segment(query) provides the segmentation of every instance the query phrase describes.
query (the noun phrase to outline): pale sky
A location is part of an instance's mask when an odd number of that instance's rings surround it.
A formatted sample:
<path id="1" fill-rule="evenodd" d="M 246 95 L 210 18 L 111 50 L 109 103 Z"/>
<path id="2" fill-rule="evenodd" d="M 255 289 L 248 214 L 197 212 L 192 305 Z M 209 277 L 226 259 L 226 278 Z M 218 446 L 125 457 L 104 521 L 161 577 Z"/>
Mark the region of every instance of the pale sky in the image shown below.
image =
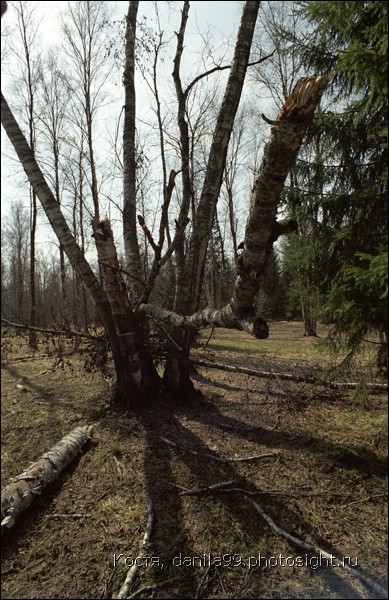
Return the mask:
<path id="1" fill-rule="evenodd" d="M 201 55 L 205 38 L 212 44 L 217 60 L 226 54 L 223 64 L 228 64 L 235 41 L 234 37 L 238 29 L 242 7 L 242 2 L 210 1 L 212 2 L 191 1 L 183 58 L 182 77 L 183 81 L 189 81 L 202 70 Z M 2 129 L 1 137 L 2 141 L 2 167 L 1 171 L 2 215 L 8 213 L 10 201 L 21 195 L 26 206 L 28 206 L 28 186 L 23 172 L 15 176 L 16 162 L 9 157 L 14 153 L 7 140 L 4 144 L 5 133 Z M 39 36 L 42 49 L 59 42 L 60 36 L 58 17 L 59 11 L 66 10 L 66 2 L 38 1 L 31 3 L 37 6 L 42 19 Z M 181 2 L 158 2 L 158 7 L 161 13 L 170 5 L 169 18 L 161 23 L 164 30 L 166 26 L 166 33 L 174 39 L 174 32 L 179 29 Z M 112 6 L 117 13 L 117 18 L 122 18 L 128 11 L 128 1 L 109 1 L 108 5 Z M 153 15 L 153 2 L 139 2 L 138 21 L 145 15 L 149 17 Z M 2 20 L 2 25 L 6 24 L 12 26 L 15 22 L 15 12 L 10 2 L 9 7 Z M 148 108 L 146 100 L 142 97 L 142 92 L 137 91 L 137 111 L 139 116 Z M 169 55 L 166 60 L 167 66 L 166 84 L 171 85 L 172 61 L 168 61 Z M 3 91 L 7 98 L 7 82 L 3 80 Z M 49 224 L 40 229 L 41 236 L 44 228 L 49 237 Z M 124 90 L 119 85 L 119 94 Z M 214 66 L 210 61 L 208 68 Z M 8 98 L 12 107 L 12 98 Z M 119 95 L 120 104 L 123 101 Z M 3 156 L 4 149 L 7 156 Z M 189 73 L 189 68 L 194 74 Z M 172 50 L 171 60 L 174 54 Z"/>

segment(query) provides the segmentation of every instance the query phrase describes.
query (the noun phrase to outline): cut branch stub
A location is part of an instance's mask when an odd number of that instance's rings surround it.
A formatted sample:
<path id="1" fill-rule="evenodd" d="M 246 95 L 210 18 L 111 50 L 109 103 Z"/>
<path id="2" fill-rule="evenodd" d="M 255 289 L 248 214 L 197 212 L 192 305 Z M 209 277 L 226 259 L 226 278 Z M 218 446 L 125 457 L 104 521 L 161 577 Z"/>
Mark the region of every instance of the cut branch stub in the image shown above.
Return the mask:
<path id="1" fill-rule="evenodd" d="M 260 317 L 256 316 L 250 321 L 245 321 L 243 325 L 244 329 L 259 339 L 267 339 L 269 336 L 269 329 L 268 325 L 265 320 Z"/>

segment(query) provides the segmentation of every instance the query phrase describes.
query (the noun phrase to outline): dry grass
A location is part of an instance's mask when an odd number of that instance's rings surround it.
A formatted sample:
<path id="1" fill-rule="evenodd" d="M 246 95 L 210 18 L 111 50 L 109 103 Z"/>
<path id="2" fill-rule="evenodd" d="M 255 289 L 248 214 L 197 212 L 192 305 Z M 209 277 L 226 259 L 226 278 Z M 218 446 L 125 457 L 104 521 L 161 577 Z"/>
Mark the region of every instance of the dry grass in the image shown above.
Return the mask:
<path id="1" fill-rule="evenodd" d="M 173 405 L 161 397 L 154 408 L 130 417 L 109 411 L 110 382 L 83 371 L 83 356 L 72 357 L 63 369 L 52 369 L 53 361 L 41 352 L 30 358 L 25 338 L 8 339 L 2 371 L 3 418 L 2 423 L 2 486 L 75 426 L 96 423 L 95 437 L 79 458 L 30 509 L 4 540 L 2 565 L 4 598 L 109 598 L 120 589 L 126 570 L 123 557 L 136 557 L 146 525 L 148 497 L 153 500 L 155 521 L 148 554 L 159 559 L 159 565 L 143 567 L 134 588 L 160 583 L 173 577 L 178 579 L 142 595 L 151 598 L 375 598 L 374 593 L 341 569 L 288 566 L 266 566 L 264 558 L 284 556 L 295 560 L 305 553 L 273 532 L 241 493 L 213 493 L 196 496 L 181 495 L 179 486 L 194 489 L 235 478 L 239 488 L 272 492 L 258 496 L 259 503 L 283 529 L 329 551 L 336 551 L 355 560 L 364 571 L 385 586 L 387 576 L 386 515 L 386 405 L 384 395 L 358 395 L 284 381 L 255 379 L 247 376 L 202 369 L 194 376 L 195 385 L 205 394 L 199 405 Z M 303 338 L 300 324 L 273 324 L 270 339 L 259 343 L 241 333 L 219 330 L 205 349 L 194 350 L 202 357 L 255 368 L 301 371 L 333 366 L 334 360 L 323 344 L 325 328 L 320 329 L 320 339 Z M 239 457 L 277 451 L 278 456 L 250 462 L 221 463 L 204 456 Z M 371 357 L 367 351 L 357 363 L 357 374 L 369 379 L 373 371 Z M 84 513 L 91 516 L 81 519 L 47 519 L 53 513 Z M 225 556 L 224 567 L 208 564 L 209 554 L 214 558 Z M 159 436 L 173 440 L 179 447 L 168 446 Z M 261 567 L 253 565 L 259 553 L 262 557 Z M 226 565 L 228 554 L 234 564 Z M 123 556 L 115 565 L 114 557 Z"/>

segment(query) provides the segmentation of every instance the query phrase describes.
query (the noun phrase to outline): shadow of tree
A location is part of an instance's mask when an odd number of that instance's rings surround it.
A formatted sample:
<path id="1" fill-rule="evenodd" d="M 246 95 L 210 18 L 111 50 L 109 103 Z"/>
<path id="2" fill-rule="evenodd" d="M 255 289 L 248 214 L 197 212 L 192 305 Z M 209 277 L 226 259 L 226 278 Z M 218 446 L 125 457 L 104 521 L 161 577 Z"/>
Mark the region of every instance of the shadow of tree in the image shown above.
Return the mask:
<path id="1" fill-rule="evenodd" d="M 169 482 L 177 483 L 171 465 L 171 449 L 162 443 L 157 433 L 154 410 L 150 409 L 139 413 L 138 417 L 144 431 L 145 439 L 144 466 L 144 474 L 148 497 L 153 501 L 154 522 L 152 536 L 152 544 L 153 550 L 164 566 L 160 573 L 156 571 L 153 578 L 155 582 L 172 577 L 177 576 L 177 572 L 173 572 L 173 560 L 180 552 L 188 557 L 195 553 L 188 535 L 182 510 L 182 503 L 177 488 L 170 487 Z M 184 586 L 180 590 L 182 597 L 194 598 L 196 588 L 194 574 L 185 573 Z"/>
<path id="2" fill-rule="evenodd" d="M 234 464 L 214 461 L 206 456 L 212 454 L 216 457 L 223 458 L 180 422 L 180 417 L 188 413 L 188 408 L 176 406 L 170 410 L 165 406 L 157 420 L 154 411 L 145 412 L 139 417 L 146 433 L 147 447 L 145 457 L 145 473 L 148 492 L 155 503 L 157 522 L 153 545 L 157 552 L 168 559 L 180 553 L 189 557 L 197 555 L 202 550 L 193 546 L 185 526 L 186 517 L 182 508 L 184 497 L 175 486 L 179 486 L 173 465 L 174 461 L 180 462 L 195 487 L 205 487 L 221 481 L 235 479 L 237 487 L 254 490 L 253 484 L 240 474 Z M 242 547 L 261 547 L 262 555 L 264 542 L 272 533 L 250 504 L 241 495 L 216 493 L 199 495 L 186 501 L 193 503 L 193 518 L 202 518 L 201 526 L 207 530 L 212 539 L 220 539 L 220 531 L 215 522 L 219 510 L 229 517 L 231 528 L 237 527 L 238 535 L 233 536 L 237 543 L 242 539 Z M 310 440 L 306 451 L 324 454 L 334 446 L 330 442 L 302 435 L 293 438 L 284 432 L 275 432 L 259 428 L 249 432 L 237 428 L 236 436 L 252 441 L 258 441 L 272 448 L 302 448 Z M 260 504 L 271 505 L 265 508 L 278 521 L 287 513 L 289 523 L 303 532 L 310 532 L 311 528 L 298 511 L 278 497 L 271 497 Z M 328 588 L 343 598 L 362 598 L 357 590 L 332 568 L 311 568 L 312 573 L 321 577 Z M 189 409 L 191 420 L 210 423 L 204 411 L 193 407 Z M 192 572 L 190 588 L 180 590 L 180 597 L 193 597 L 196 576 Z M 241 553 L 239 548 L 211 548 L 216 555 Z M 242 421 L 221 415 L 216 408 L 215 415 L 241 428 L 245 425 Z M 159 437 L 166 436 L 176 443 L 177 447 L 168 447 Z M 264 576 L 264 569 L 260 568 L 256 573 L 257 582 Z M 321 539 L 322 549 L 332 552 L 327 543 Z M 196 457 L 184 449 L 194 450 L 198 453 Z M 212 425 L 221 426 L 216 419 L 212 419 Z M 156 477 L 156 460 L 158 464 L 158 477 Z"/>
<path id="3" fill-rule="evenodd" d="M 212 425 L 222 430 L 227 427 L 235 436 L 250 442 L 260 443 L 270 448 L 295 449 L 320 456 L 323 461 L 331 461 L 344 468 L 351 468 L 362 472 L 366 476 L 377 475 L 382 477 L 386 476 L 388 469 L 387 460 L 382 459 L 373 451 L 365 447 L 360 446 L 352 447 L 343 444 L 339 444 L 308 433 L 287 432 L 280 430 L 276 431 L 262 427 L 248 427 L 245 421 L 223 414 L 216 405 L 212 403 L 211 408 L 212 417 L 208 416 L 210 411 L 191 411 L 191 418 L 201 423 Z M 187 412 L 185 408 L 179 406 L 176 410 L 176 414 L 182 414 Z"/>

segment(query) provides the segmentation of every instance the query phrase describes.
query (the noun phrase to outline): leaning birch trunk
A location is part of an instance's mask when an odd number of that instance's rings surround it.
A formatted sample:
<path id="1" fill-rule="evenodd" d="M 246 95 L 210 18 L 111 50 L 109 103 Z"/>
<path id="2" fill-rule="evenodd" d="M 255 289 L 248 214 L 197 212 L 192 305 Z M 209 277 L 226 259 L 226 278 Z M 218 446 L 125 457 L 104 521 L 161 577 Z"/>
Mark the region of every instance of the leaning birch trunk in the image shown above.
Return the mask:
<path id="1" fill-rule="evenodd" d="M 285 102 L 282 110 L 275 122 L 263 117 L 272 127 L 271 137 L 265 147 L 261 166 L 252 191 L 243 250 L 237 260 L 237 275 L 230 303 L 220 310 L 207 308 L 185 316 L 176 312 L 162 310 L 147 304 L 142 304 L 138 307 L 140 311 L 175 326 L 199 328 L 211 326 L 233 328 L 246 331 L 259 339 L 266 339 L 269 333 L 267 323 L 255 312 L 254 300 L 262 282 L 266 279 L 266 267 L 274 242 L 282 235 L 295 231 L 298 225 L 294 220 L 277 221 L 276 217 L 281 195 L 287 176 L 294 164 L 305 134 L 328 83 L 328 78 L 323 76 L 300 79 L 292 93 Z"/>
<path id="2" fill-rule="evenodd" d="M 91 437 L 93 433 L 93 427 L 78 427 L 71 432 L 55 445 L 36 462 L 31 465 L 27 470 L 13 480 L 1 493 L 1 530 L 3 534 L 5 529 L 10 529 L 15 523 L 16 518 L 22 513 L 43 490 L 46 486 L 56 479 L 65 467 L 67 467 L 81 450 L 84 445 Z"/>
<path id="3" fill-rule="evenodd" d="M 38 197 L 48 219 L 72 266 L 83 283 L 88 289 L 91 295 L 106 332 L 109 337 L 114 355 L 118 352 L 115 327 L 109 305 L 108 299 L 99 282 L 86 259 L 69 227 L 58 203 L 47 183 L 37 162 L 14 116 L 2 93 L 1 96 L 1 122 L 11 142 L 23 168 L 35 192 Z"/>
<path id="4" fill-rule="evenodd" d="M 227 83 L 213 133 L 201 195 L 194 217 L 191 237 L 187 257 L 183 256 L 184 239 L 176 250 L 176 289 L 174 309 L 178 314 L 191 314 L 198 310 L 204 272 L 207 249 L 212 229 L 217 202 L 221 187 L 229 142 L 241 96 L 250 55 L 250 51 L 260 2 L 247 0 L 244 5 L 235 47 L 233 59 Z M 189 2 L 185 2 L 183 11 L 180 31 L 177 35 L 178 41 L 173 78 L 175 83 L 179 105 L 178 121 L 180 133 L 182 164 L 183 201 L 178 221 L 180 226 L 187 213 L 183 214 L 184 208 L 189 211 L 189 202 L 192 195 L 189 164 L 189 143 L 187 123 L 185 117 L 186 103 L 191 86 L 184 92 L 182 88 L 179 71 L 189 6 Z M 164 375 L 164 381 L 170 391 L 179 397 L 194 394 L 189 375 L 189 350 L 191 343 L 191 334 L 178 329 L 174 334 L 175 341 L 183 348 L 178 354 L 176 346 L 170 348 Z"/>
<path id="5" fill-rule="evenodd" d="M 192 314 L 199 308 L 208 244 L 211 235 L 217 203 L 221 188 L 229 143 L 244 84 L 260 2 L 249 1 L 244 3 L 242 15 L 235 46 L 233 59 L 221 106 L 217 117 L 205 173 L 203 187 L 194 219 L 183 281 L 178 283 L 183 287 L 180 291 L 180 300 L 174 308 L 178 312 L 182 314 Z"/>
<path id="6" fill-rule="evenodd" d="M 134 312 L 130 306 L 118 259 L 111 226 L 108 220 L 101 221 L 94 217 L 92 224 L 98 257 L 105 291 L 109 301 L 116 329 L 119 349 L 119 355 L 114 358 L 117 381 L 117 387 L 116 404 L 125 410 L 131 410 L 137 408 L 141 401 L 155 396 L 159 386 L 159 376 L 153 364 L 152 358 L 147 346 L 147 342 L 142 326 L 143 317 L 135 316 Z"/>
<path id="7" fill-rule="evenodd" d="M 262 282 L 266 279 L 266 268 L 273 245 L 280 235 L 293 230 L 293 221 L 277 222 L 276 217 L 282 191 L 288 174 L 294 165 L 306 132 L 313 119 L 315 111 L 329 82 L 327 76 L 301 78 L 286 101 L 276 120 L 272 121 L 263 115 L 263 119 L 272 126 L 271 136 L 265 147 L 259 172 L 252 191 L 250 203 L 250 210 L 245 231 L 244 248 L 237 262 L 237 276 L 231 301 L 232 308 L 237 317 L 247 317 L 255 313 L 253 302 Z"/>
<path id="8" fill-rule="evenodd" d="M 117 327 L 118 315 L 114 315 L 112 311 L 112 296 L 109 300 L 107 295 L 91 268 L 70 230 L 65 218 L 57 201 L 49 187 L 30 148 L 3 95 L 1 95 L 1 117 L 2 123 L 28 178 L 38 197 L 49 221 L 63 248 L 71 264 L 84 284 L 90 292 L 110 343 L 118 377 L 118 382 L 120 405 L 131 409 L 129 402 L 136 401 L 136 391 L 132 394 L 133 386 L 128 387 L 127 383 L 131 379 L 126 373 L 127 367 L 123 358 L 123 344 L 120 338 L 120 328 Z M 150 366 L 149 380 L 155 385 L 156 380 L 155 373 L 152 368 L 150 358 L 146 355 L 143 361 Z M 122 290 L 119 291 L 120 303 L 122 304 Z M 108 288 L 112 288 L 113 283 L 110 279 Z M 95 224 L 101 223 L 96 218 Z"/>

